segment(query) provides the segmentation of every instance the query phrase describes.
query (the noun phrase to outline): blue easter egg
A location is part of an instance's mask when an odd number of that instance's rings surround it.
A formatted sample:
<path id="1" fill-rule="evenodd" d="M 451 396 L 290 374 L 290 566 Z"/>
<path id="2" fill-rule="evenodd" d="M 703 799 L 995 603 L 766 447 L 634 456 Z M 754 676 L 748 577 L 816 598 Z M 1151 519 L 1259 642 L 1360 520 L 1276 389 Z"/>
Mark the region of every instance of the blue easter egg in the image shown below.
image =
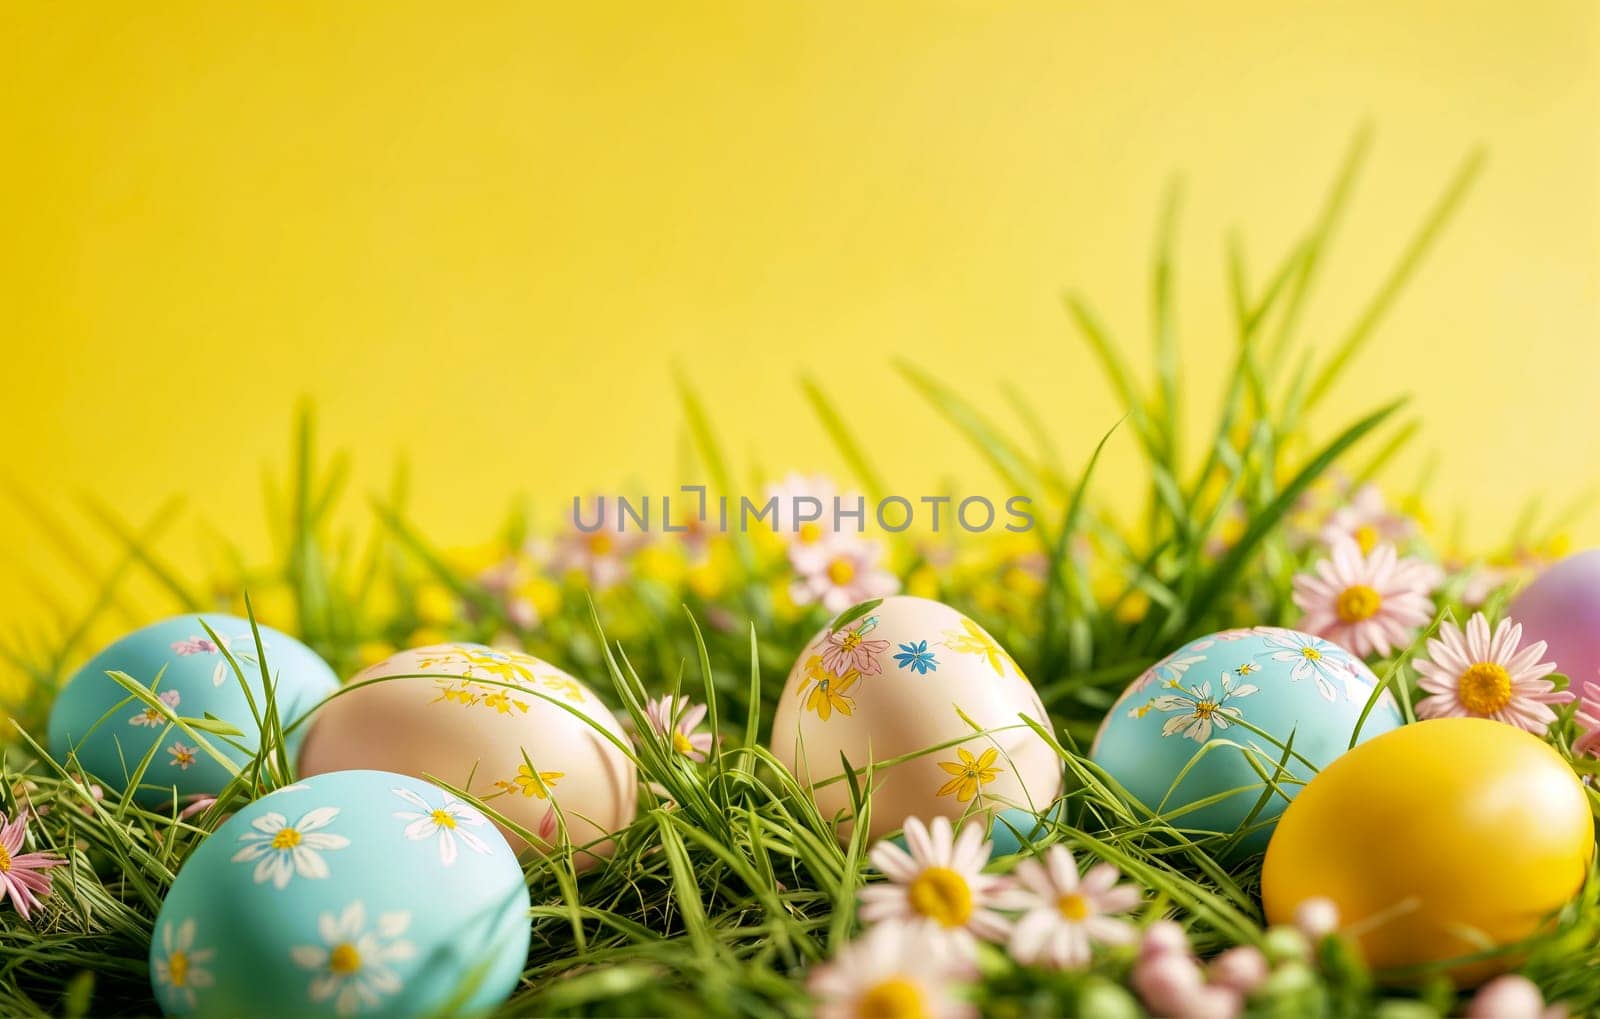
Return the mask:
<path id="1" fill-rule="evenodd" d="M 1029 810 L 1013 807 L 998 811 L 993 818 L 989 833 L 989 840 L 993 846 L 992 856 L 998 857 L 1023 852 L 1027 847 L 1027 843 L 1035 843 L 1044 838 L 1049 832 L 1046 818 Z M 1048 822 L 1058 823 L 1064 819 L 1066 805 L 1065 801 L 1061 801 L 1047 812 Z"/>
<path id="2" fill-rule="evenodd" d="M 1254 853 L 1263 850 L 1277 819 L 1300 786 L 1346 750 L 1379 681 L 1360 659 L 1320 637 L 1282 628 L 1260 627 L 1225 631 L 1191 641 L 1154 665 L 1128 687 L 1102 722 L 1090 756 L 1139 801 L 1181 829 L 1232 834 L 1249 825 L 1240 845 Z M 1357 743 L 1401 726 L 1403 719 L 1394 700 L 1385 690 L 1360 726 Z M 1278 787 L 1261 803 L 1270 786 L 1261 775 L 1272 776 Z M 1201 753 L 1209 742 L 1226 740 L 1238 746 L 1215 745 Z M 1292 736 L 1292 755 L 1278 772 Z"/>
<path id="3" fill-rule="evenodd" d="M 232 1016 L 409 1016 L 482 1012 L 501 1004 L 516 986 L 528 953 L 530 896 L 514 853 L 494 825 L 480 812 L 430 782 L 382 771 L 343 771 L 314 776 L 250 803 L 217 829 L 185 860 L 158 914 L 150 951 L 150 973 L 157 1000 L 167 1015 Z"/>
<path id="4" fill-rule="evenodd" d="M 174 617 L 128 634 L 104 649 L 78 670 L 59 693 L 47 723 L 50 755 L 63 763 L 71 752 L 88 773 L 118 792 L 130 784 L 147 758 L 137 798 L 146 803 L 171 802 L 175 789 L 179 797 L 216 795 L 233 776 L 212 752 L 240 767 L 252 759 L 262 731 L 250 702 L 264 715 L 267 709 L 261 660 L 248 619 L 210 613 Z M 259 626 L 266 666 L 274 684 L 277 712 L 285 730 L 339 686 L 336 675 L 316 653 L 296 639 L 265 626 Z M 110 671 L 122 672 L 149 690 L 180 718 L 203 719 L 209 715 L 240 730 L 243 735 L 226 739 L 219 735 L 187 735 L 109 676 Z M 237 662 L 249 688 L 248 697 L 223 650 Z M 296 730 L 288 738 L 291 760 L 304 731 Z M 200 623 L 210 626 L 214 639 Z"/>

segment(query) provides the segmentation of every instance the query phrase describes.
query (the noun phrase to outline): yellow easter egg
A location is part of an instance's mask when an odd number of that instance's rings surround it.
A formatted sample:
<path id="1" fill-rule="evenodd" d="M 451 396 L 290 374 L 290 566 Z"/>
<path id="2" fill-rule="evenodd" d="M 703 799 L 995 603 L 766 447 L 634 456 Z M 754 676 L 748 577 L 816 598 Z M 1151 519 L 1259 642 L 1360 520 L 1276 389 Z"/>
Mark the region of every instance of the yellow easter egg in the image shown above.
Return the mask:
<path id="1" fill-rule="evenodd" d="M 1529 937 L 1578 892 L 1590 867 L 1595 828 L 1583 785 L 1560 755 L 1535 736 L 1506 724 L 1480 718 L 1448 718 L 1407 725 L 1351 749 L 1320 772 L 1285 809 L 1269 845 L 1262 873 L 1262 898 L 1270 923 L 1291 923 L 1297 907 L 1308 898 L 1327 897 L 1338 906 L 1343 927 L 1381 978 L 1401 984 L 1427 975 L 1414 967 L 1447 962 Z M 1458 983 L 1473 985 L 1507 968 L 1514 960 L 1500 957 L 1446 967 Z"/>

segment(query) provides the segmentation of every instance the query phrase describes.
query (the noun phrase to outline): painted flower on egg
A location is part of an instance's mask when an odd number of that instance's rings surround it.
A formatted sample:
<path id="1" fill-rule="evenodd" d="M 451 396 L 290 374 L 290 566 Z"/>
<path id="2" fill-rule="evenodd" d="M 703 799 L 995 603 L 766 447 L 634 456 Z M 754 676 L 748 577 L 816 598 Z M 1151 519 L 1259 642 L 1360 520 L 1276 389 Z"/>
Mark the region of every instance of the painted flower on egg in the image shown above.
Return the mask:
<path id="1" fill-rule="evenodd" d="M 291 826 L 283 814 L 275 812 L 264 813 L 252 823 L 252 829 L 238 838 L 244 845 L 232 857 L 233 862 L 244 863 L 257 862 L 252 879 L 257 883 L 271 882 L 278 889 L 284 889 L 295 876 L 311 879 L 327 878 L 330 870 L 320 853 L 348 848 L 349 840 L 342 835 L 321 831 L 337 817 L 340 809 L 333 807 L 318 807 L 305 813 Z"/>
<path id="2" fill-rule="evenodd" d="M 346 907 L 340 914 L 323 913 L 319 918 L 317 928 L 323 944 L 293 946 L 289 952 L 295 964 L 314 973 L 307 992 L 310 1002 L 334 1001 L 337 1015 L 351 1015 L 378 1005 L 383 999 L 401 990 L 402 981 L 392 964 L 410 960 L 416 955 L 415 945 L 401 937 L 411 924 L 411 914 L 405 910 L 379 914 L 372 928 L 368 930 L 364 905 L 359 900 Z"/>

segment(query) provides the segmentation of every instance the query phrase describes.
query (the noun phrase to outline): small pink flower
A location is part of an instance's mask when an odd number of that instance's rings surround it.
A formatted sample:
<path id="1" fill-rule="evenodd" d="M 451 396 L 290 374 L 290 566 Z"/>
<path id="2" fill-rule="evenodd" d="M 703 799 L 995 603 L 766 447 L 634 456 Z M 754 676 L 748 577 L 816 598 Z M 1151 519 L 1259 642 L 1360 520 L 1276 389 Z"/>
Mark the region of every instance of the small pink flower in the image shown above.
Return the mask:
<path id="1" fill-rule="evenodd" d="M 1151 1013 L 1162 1016 L 1188 1016 L 1193 1003 L 1206 988 L 1202 972 L 1197 963 L 1186 953 L 1159 951 L 1141 957 L 1134 967 L 1131 983 Z"/>
<path id="2" fill-rule="evenodd" d="M 1315 897 L 1302 901 L 1296 908 L 1294 914 L 1294 926 L 1309 940 L 1318 941 L 1338 931 L 1340 924 L 1340 917 L 1338 907 L 1331 899 L 1324 897 Z"/>
<path id="3" fill-rule="evenodd" d="M 1547 646 L 1542 640 L 1521 648 L 1522 626 L 1503 618 L 1492 633 L 1483 614 L 1477 612 L 1469 619 L 1465 632 L 1453 624 L 1443 624 L 1438 637 L 1428 639 L 1428 658 L 1415 661 L 1420 688 L 1430 694 L 1415 706 L 1419 718 L 1462 717 L 1490 718 L 1542 736 L 1556 717 L 1550 705 L 1566 703 L 1574 699 L 1571 691 L 1559 691 L 1545 677 L 1556 671 L 1556 664 L 1542 661 Z"/>
<path id="4" fill-rule="evenodd" d="M 196 762 L 197 747 L 191 746 L 179 741 L 175 740 L 167 751 L 171 757 L 170 764 L 185 772 Z"/>
<path id="5" fill-rule="evenodd" d="M 1208 968 L 1211 983 L 1229 988 L 1243 995 L 1250 995 L 1269 977 L 1270 968 L 1265 955 L 1257 948 L 1251 945 L 1240 945 L 1225 951 L 1212 960 Z"/>
<path id="6" fill-rule="evenodd" d="M 1170 953 L 1188 956 L 1191 952 L 1188 936 L 1180 925 L 1170 920 L 1157 920 L 1144 929 L 1140 943 L 1140 956 L 1143 958 Z"/>
<path id="7" fill-rule="evenodd" d="M 159 727 L 165 725 L 166 719 L 161 713 L 152 707 L 146 707 L 128 719 L 130 725 L 146 727 Z M 174 689 L 165 691 L 158 695 L 158 699 L 169 708 L 175 709 L 180 703 L 180 692 Z"/>
<path id="8" fill-rule="evenodd" d="M 860 602 L 892 595 L 899 590 L 899 581 L 881 565 L 881 553 L 877 543 L 852 537 L 847 540 L 841 537 L 831 545 L 828 554 L 814 570 L 802 573 L 790 587 L 790 596 L 797 606 L 820 602 L 828 612 L 838 613 Z"/>
<path id="9" fill-rule="evenodd" d="M 646 720 L 656 733 L 670 742 L 676 752 L 696 761 L 705 761 L 713 743 L 713 736 L 709 733 L 695 731 L 707 714 L 707 707 L 682 698 L 675 699 L 669 696 L 649 700 L 645 707 Z"/>
<path id="10" fill-rule="evenodd" d="M 624 519 L 619 498 L 600 496 L 592 512 L 597 519 L 592 524 L 581 511 L 569 519 L 570 530 L 555 541 L 549 560 L 549 567 L 558 574 L 573 571 L 580 572 L 594 589 L 602 590 L 613 586 L 627 577 L 626 557 L 649 539 L 643 529 L 631 518 Z"/>
<path id="11" fill-rule="evenodd" d="M 1546 1007 L 1542 992 L 1533 982 L 1520 975 L 1509 974 L 1497 978 L 1482 986 L 1468 1005 L 1464 1013 L 1465 1019 L 1563 1019 L 1569 1013 L 1565 1006 L 1557 1004 Z"/>
<path id="12" fill-rule="evenodd" d="M 207 637 L 194 637 L 173 642 L 171 647 L 174 652 L 181 656 L 186 656 L 200 654 L 214 654 L 219 653 L 220 649 L 218 645 Z"/>
<path id="13" fill-rule="evenodd" d="M 1361 657 L 1375 653 L 1386 656 L 1395 648 L 1404 648 L 1433 617 L 1434 607 L 1428 596 L 1438 571 L 1417 559 L 1398 557 L 1392 545 L 1385 544 L 1365 556 L 1352 539 L 1340 538 L 1333 544 L 1331 558 L 1316 562 L 1313 573 L 1298 574 L 1293 581 L 1295 603 L 1305 614 L 1299 629 L 1327 638 Z"/>
<path id="14" fill-rule="evenodd" d="M 1416 522 L 1408 516 L 1388 509 L 1381 491 L 1369 482 L 1357 489 L 1347 503 L 1331 512 L 1322 532 L 1323 540 L 1331 545 L 1343 538 L 1355 541 L 1363 553 L 1370 553 L 1382 542 L 1401 544 L 1416 536 L 1417 531 Z"/>
<path id="15" fill-rule="evenodd" d="M 19 915 L 25 920 L 30 919 L 31 910 L 38 908 L 51 891 L 50 869 L 65 864 L 65 860 L 56 854 L 43 852 L 23 853 L 22 849 L 27 832 L 27 817 L 21 813 L 7 824 L 4 814 L 0 814 L 0 902 L 9 898 Z"/>
<path id="16" fill-rule="evenodd" d="M 1572 748 L 1575 754 L 1588 754 L 1592 756 L 1600 756 L 1600 677 L 1583 685 L 1583 696 L 1575 715 L 1575 719 L 1580 729 L 1580 733 L 1573 743 Z"/>
<path id="17" fill-rule="evenodd" d="M 882 668 L 876 656 L 888 650 L 890 642 L 886 640 L 866 640 L 865 635 L 875 629 L 878 621 L 876 616 L 869 616 L 842 629 L 829 632 L 824 641 L 821 652 L 823 667 L 836 676 L 844 676 L 852 669 L 864 675 L 879 674 Z"/>

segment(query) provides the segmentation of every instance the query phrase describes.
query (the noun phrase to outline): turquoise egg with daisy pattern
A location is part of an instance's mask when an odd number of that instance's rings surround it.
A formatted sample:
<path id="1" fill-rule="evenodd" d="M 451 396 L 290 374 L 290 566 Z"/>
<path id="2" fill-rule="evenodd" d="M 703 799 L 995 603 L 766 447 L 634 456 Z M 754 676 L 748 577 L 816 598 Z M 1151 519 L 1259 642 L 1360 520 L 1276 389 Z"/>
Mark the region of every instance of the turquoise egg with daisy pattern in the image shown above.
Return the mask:
<path id="1" fill-rule="evenodd" d="M 1311 634 L 1275 627 L 1224 630 L 1191 641 L 1157 662 L 1129 685 L 1104 719 L 1091 748 L 1091 758 L 1140 803 L 1180 830 L 1231 836 L 1247 852 L 1263 852 L 1279 815 L 1307 781 L 1351 746 L 1403 725 L 1399 707 L 1365 663 L 1338 645 Z"/>
<path id="2" fill-rule="evenodd" d="M 73 754 L 81 768 L 111 790 L 120 791 L 137 781 L 139 801 L 153 805 L 171 803 L 175 790 L 180 799 L 215 796 L 257 752 L 268 707 L 262 663 L 273 691 L 273 703 L 292 756 L 305 731 L 290 728 L 339 685 L 336 674 L 314 651 L 293 637 L 235 616 L 209 613 L 175 616 L 124 635 L 81 666 L 56 697 L 47 726 L 50 756 L 64 763 Z M 110 675 L 115 671 L 141 690 L 136 693 Z M 217 722 L 238 731 L 234 734 L 218 731 Z M 187 732 L 174 719 L 193 720 Z"/>
<path id="3" fill-rule="evenodd" d="M 343 771 L 314 776 L 253 801 L 222 824 L 183 863 L 157 917 L 150 949 L 150 975 L 157 1000 L 165 1014 L 183 1016 L 408 1016 L 480 1013 L 503 1003 L 517 984 L 528 953 L 530 896 L 515 854 L 489 818 L 449 791 L 419 779 L 382 771 Z"/>

